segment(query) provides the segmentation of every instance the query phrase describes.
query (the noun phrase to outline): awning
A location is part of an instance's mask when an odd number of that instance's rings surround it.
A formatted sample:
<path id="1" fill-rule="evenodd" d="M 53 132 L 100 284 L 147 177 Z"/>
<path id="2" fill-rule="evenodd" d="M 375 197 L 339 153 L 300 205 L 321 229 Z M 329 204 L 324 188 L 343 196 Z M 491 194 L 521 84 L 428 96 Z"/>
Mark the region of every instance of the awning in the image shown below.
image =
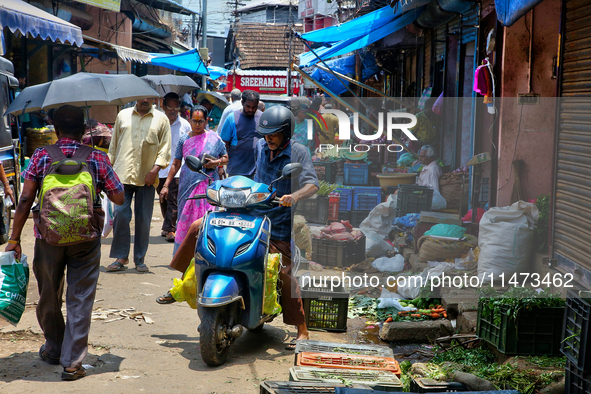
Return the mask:
<path id="1" fill-rule="evenodd" d="M 25 35 L 29 34 L 34 37 L 39 37 L 45 40 L 49 38 L 54 42 L 59 41 L 63 43 L 67 42 L 73 45 L 80 47 L 83 43 L 82 32 L 80 28 L 53 15 L 23 1 L 19 0 L 3 0 L 0 4 L 0 28 L 7 27 L 13 32 L 18 31 Z"/>
<path id="2" fill-rule="evenodd" d="M 97 46 L 101 48 L 114 50 L 118 54 L 119 58 L 125 61 L 133 61 L 141 63 L 149 63 L 152 57 L 149 53 L 118 45 L 106 42 L 84 35 L 84 41 L 85 43 L 93 46 Z"/>
<path id="3" fill-rule="evenodd" d="M 213 66 L 207 66 L 208 70 L 210 74 L 210 78 L 214 80 L 216 80 L 219 78 L 223 76 L 227 76 L 229 71 L 229 70 L 226 69 L 221 67 Z"/>
<path id="4" fill-rule="evenodd" d="M 381 39 L 413 22 L 423 11 L 423 6 L 432 0 L 420 0 L 413 2 L 409 2 L 394 11 L 388 6 L 338 26 L 334 26 L 301 35 L 303 40 L 324 43 L 326 46 L 313 50 L 322 60 L 346 54 L 369 45 Z M 308 67 L 319 61 L 315 54 L 310 51 L 300 55 L 300 66 Z M 337 41 L 337 37 L 349 37 L 346 39 Z"/>
<path id="5" fill-rule="evenodd" d="M 316 68 L 310 74 L 311 77 L 320 82 L 336 94 L 341 94 L 347 91 L 346 85 L 350 84 L 346 81 L 340 82 L 332 73 Z M 355 74 L 355 55 L 345 57 L 327 61 L 326 63 L 329 68 L 336 72 L 353 78 Z M 370 53 L 366 53 L 362 60 L 362 76 L 361 80 L 364 81 L 368 79 L 379 72 L 374 56 Z"/>
<path id="6" fill-rule="evenodd" d="M 197 14 L 197 12 L 188 8 L 187 8 L 180 4 L 172 0 L 136 0 L 141 3 L 145 4 L 154 8 L 166 11 L 183 15 L 192 15 Z"/>
<path id="7" fill-rule="evenodd" d="M 542 0 L 495 0 L 495 7 L 497 14 L 497 19 L 505 26 L 511 26 L 518 20 L 538 4 L 542 2 Z"/>
<path id="8" fill-rule="evenodd" d="M 150 54 L 152 58 L 150 62 L 153 65 L 165 67 L 174 70 L 181 71 L 187 73 L 193 73 L 210 76 L 208 71 L 199 54 L 198 49 L 192 49 L 192 50 L 176 55 L 166 55 L 154 53 Z"/>

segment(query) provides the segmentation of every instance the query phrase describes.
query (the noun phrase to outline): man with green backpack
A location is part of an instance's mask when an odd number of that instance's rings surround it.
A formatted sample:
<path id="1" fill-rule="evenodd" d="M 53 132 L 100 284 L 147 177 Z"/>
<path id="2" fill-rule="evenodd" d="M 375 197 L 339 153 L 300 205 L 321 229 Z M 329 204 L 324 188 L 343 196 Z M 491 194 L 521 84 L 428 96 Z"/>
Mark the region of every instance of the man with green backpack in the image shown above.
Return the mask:
<path id="1" fill-rule="evenodd" d="M 36 196 L 40 201 L 33 211 L 35 224 L 34 228 L 36 240 L 34 249 L 33 270 L 38 282 L 39 299 L 36 311 L 39 323 L 46 340 L 39 350 L 40 359 L 50 364 L 63 366 L 62 380 L 75 380 L 86 375 L 82 362 L 87 353 L 92 310 L 99 274 L 101 252 L 100 241 L 104 216 L 98 196 L 103 190 L 114 204 L 121 205 L 124 201 L 124 187 L 115 173 L 106 154 L 82 144 L 81 140 L 85 131 L 84 114 L 81 108 L 65 105 L 55 112 L 54 123 L 58 139 L 57 143 L 37 149 L 31 158 L 28 168 L 23 172 L 25 181 L 14 219 L 13 232 L 5 251 L 14 251 L 17 259 L 21 256 L 20 236 Z M 65 269 L 67 269 L 67 288 L 66 297 L 67 319 L 65 323 L 61 309 Z"/>

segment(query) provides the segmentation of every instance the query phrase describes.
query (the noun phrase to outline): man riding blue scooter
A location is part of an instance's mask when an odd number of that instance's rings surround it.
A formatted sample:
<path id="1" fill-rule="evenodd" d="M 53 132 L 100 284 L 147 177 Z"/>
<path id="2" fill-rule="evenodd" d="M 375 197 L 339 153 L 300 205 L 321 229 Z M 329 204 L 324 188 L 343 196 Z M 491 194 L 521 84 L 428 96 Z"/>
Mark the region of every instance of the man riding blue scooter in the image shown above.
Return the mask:
<path id="1" fill-rule="evenodd" d="M 256 217 L 268 217 L 271 222 L 271 231 L 269 253 L 281 253 L 283 257 L 283 266 L 279 275 L 282 284 L 281 295 L 281 302 L 285 324 L 297 326 L 297 337 L 289 343 L 288 348 L 293 350 L 296 339 L 308 339 L 308 334 L 298 283 L 291 275 L 291 250 L 290 245 L 292 221 L 291 207 L 298 201 L 312 196 L 318 189 L 318 181 L 307 149 L 302 145 L 291 140 L 294 122 L 294 117 L 286 107 L 277 106 L 269 109 L 261 116 L 258 131 L 265 138 L 258 141 L 256 148 L 256 172 L 254 182 L 269 185 L 273 184 L 280 205 L 263 205 L 249 213 Z M 208 254 L 203 244 L 203 234 L 210 230 L 212 220 L 215 225 L 219 219 L 206 220 L 202 228 L 201 219 L 194 222 L 173 259 L 170 266 L 184 273 L 196 250 Z M 277 176 L 292 163 L 298 163 L 302 170 L 296 178 L 277 180 Z M 223 182 L 226 187 L 242 187 L 251 181 L 231 178 Z M 220 184 L 215 183 L 212 187 L 219 190 Z M 197 237 L 201 234 L 201 242 L 197 246 Z M 216 269 L 210 264 L 206 269 Z M 216 366 L 221 359 L 213 362 Z M 196 274 L 197 272 L 197 256 L 196 258 Z"/>
<path id="2" fill-rule="evenodd" d="M 256 149 L 256 165 L 255 182 L 270 184 L 281 171 L 284 166 L 290 163 L 299 163 L 303 166 L 303 170 L 297 178 L 289 180 L 283 180 L 274 184 L 281 202 L 282 206 L 254 210 L 253 215 L 265 215 L 270 218 L 272 223 L 270 253 L 281 253 L 283 257 L 283 265 L 279 277 L 283 284 L 281 302 L 284 324 L 295 325 L 297 329 L 296 340 L 308 339 L 308 331 L 305 322 L 305 316 L 298 283 L 291 274 L 292 261 L 290 243 L 291 239 L 292 219 L 291 207 L 299 201 L 313 196 L 319 188 L 318 180 L 307 148 L 291 139 L 295 122 L 294 117 L 290 110 L 282 106 L 274 106 L 264 112 L 260 119 L 258 131 L 264 138 L 258 141 Z M 295 349 L 295 339 L 288 344 L 288 349 Z"/>

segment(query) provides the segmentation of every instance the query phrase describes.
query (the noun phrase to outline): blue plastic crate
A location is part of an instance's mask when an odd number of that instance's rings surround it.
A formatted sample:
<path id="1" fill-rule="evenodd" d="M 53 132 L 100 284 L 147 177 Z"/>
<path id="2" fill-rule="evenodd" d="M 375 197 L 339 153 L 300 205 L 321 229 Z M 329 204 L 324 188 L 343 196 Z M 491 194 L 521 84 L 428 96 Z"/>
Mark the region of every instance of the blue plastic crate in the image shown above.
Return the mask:
<path id="1" fill-rule="evenodd" d="M 353 190 L 353 210 L 372 210 L 376 206 L 381 203 L 381 187 L 355 187 Z"/>
<path id="2" fill-rule="evenodd" d="M 368 185 L 369 177 L 369 165 L 365 163 L 344 163 L 344 180 L 346 185 L 361 185 L 365 186 Z"/>
<path id="3" fill-rule="evenodd" d="M 340 194 L 339 211 L 347 212 L 352 210 L 353 196 L 353 189 L 351 188 L 338 188 L 334 191 Z"/>

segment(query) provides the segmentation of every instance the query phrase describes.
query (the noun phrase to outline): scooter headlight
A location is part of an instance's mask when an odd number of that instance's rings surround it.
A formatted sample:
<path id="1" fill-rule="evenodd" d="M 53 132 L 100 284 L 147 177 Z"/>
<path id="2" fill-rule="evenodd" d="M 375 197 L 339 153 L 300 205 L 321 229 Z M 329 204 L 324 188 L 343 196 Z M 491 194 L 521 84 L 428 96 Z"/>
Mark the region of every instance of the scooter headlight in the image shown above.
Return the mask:
<path id="1" fill-rule="evenodd" d="M 251 193 L 247 201 L 246 205 L 249 205 L 259 203 L 267 199 L 271 193 L 265 192 L 261 192 L 263 193 Z"/>
<path id="2" fill-rule="evenodd" d="M 207 188 L 207 198 L 219 204 L 220 203 L 219 199 L 218 192 L 217 190 Z"/>
<path id="3" fill-rule="evenodd" d="M 250 194 L 250 189 L 239 189 L 221 188 L 220 193 L 220 201 L 222 206 L 230 208 L 240 208 L 245 206 L 247 202 L 248 198 Z"/>

